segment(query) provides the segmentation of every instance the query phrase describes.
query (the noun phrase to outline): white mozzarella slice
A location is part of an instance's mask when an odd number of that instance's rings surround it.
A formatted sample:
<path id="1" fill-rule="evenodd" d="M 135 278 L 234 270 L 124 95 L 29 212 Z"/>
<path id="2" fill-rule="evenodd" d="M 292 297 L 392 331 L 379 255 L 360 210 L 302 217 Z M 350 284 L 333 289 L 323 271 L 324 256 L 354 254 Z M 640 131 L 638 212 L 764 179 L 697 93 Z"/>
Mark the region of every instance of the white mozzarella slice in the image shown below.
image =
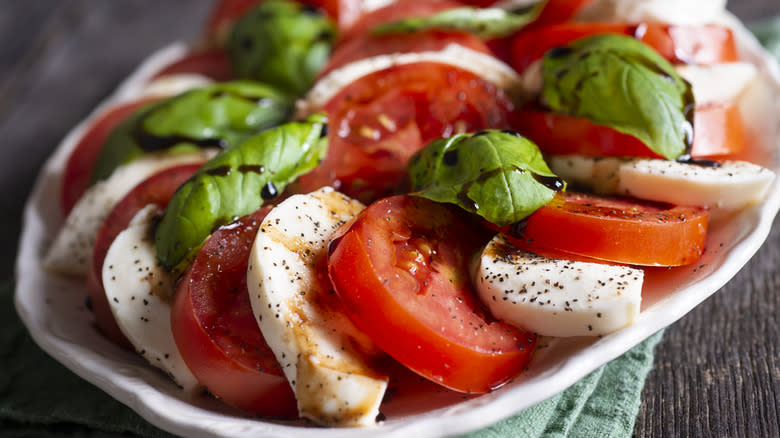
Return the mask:
<path id="1" fill-rule="evenodd" d="M 587 5 L 574 19 L 582 21 L 611 21 L 637 23 L 642 22 L 653 22 L 680 25 L 699 25 L 722 22 L 725 11 L 726 0 L 595 0 Z"/>
<path id="2" fill-rule="evenodd" d="M 365 76 L 394 66 L 424 62 L 431 62 L 451 65 L 476 74 L 502 89 L 510 96 L 523 95 L 523 87 L 519 75 L 510 67 L 495 57 L 466 48 L 457 44 L 450 44 L 442 50 L 413 53 L 400 53 L 388 55 L 382 55 L 359 60 L 332 71 L 317 81 L 305 98 L 297 103 L 297 117 L 302 118 L 319 110 L 344 87 Z"/>
<path id="3" fill-rule="evenodd" d="M 202 151 L 204 152 L 181 154 L 148 154 L 116 169 L 110 177 L 90 187 L 73 208 L 48 251 L 43 262 L 44 267 L 51 271 L 69 275 L 86 276 L 88 261 L 92 253 L 97 233 L 103 221 L 115 204 L 121 200 L 132 188 L 152 175 L 166 168 L 189 163 L 205 162 L 215 151 Z"/>
<path id="4" fill-rule="evenodd" d="M 711 103 L 726 103 L 738 101 L 750 85 L 758 76 L 757 68 L 752 64 L 745 62 L 735 62 L 716 64 L 707 66 L 691 65 L 683 65 L 675 67 L 676 71 L 692 85 L 694 97 L 697 105 L 703 105 Z"/>
<path id="5" fill-rule="evenodd" d="M 247 280 L 251 305 L 265 339 L 279 361 L 296 395 L 300 415 L 321 424 L 347 426 L 362 426 L 374 424 L 388 380 L 369 364 L 380 353 L 371 341 L 353 325 L 344 312 L 327 276 L 327 246 L 334 231 L 364 208 L 360 203 L 327 187 L 307 195 L 295 195 L 276 206 L 262 222 L 250 256 Z"/>
<path id="6" fill-rule="evenodd" d="M 503 236 L 498 235 L 488 244 L 481 254 L 474 281 L 480 298 L 495 317 L 506 322 L 542 335 L 563 337 L 604 335 L 632 324 L 639 314 L 644 271 L 630 267 L 545 258 L 519 249 L 511 245 Z"/>
<path id="7" fill-rule="evenodd" d="M 595 158 L 572 155 L 567 156 L 550 156 L 547 160 L 551 170 L 566 181 L 590 186 L 600 193 L 627 195 L 649 200 L 666 202 L 681 205 L 691 205 L 706 206 L 723 210 L 736 210 L 744 208 L 764 198 L 775 178 L 775 173 L 766 168 L 743 161 L 723 161 L 717 168 L 660 159 L 635 159 L 604 157 Z"/>
<path id="8" fill-rule="evenodd" d="M 110 307 L 119 328 L 135 348 L 149 363 L 165 372 L 185 391 L 194 392 L 199 388 L 199 384 L 184 362 L 175 344 L 170 323 L 171 299 L 177 275 L 167 271 L 158 263 L 156 256 L 156 247 L 150 232 L 158 206 L 149 204 L 135 216 L 127 228 L 118 235 L 107 252 L 102 273 L 102 279 Z"/>
<path id="9" fill-rule="evenodd" d="M 162 98 L 177 95 L 193 89 L 202 88 L 213 83 L 213 80 L 203 75 L 192 73 L 182 73 L 166 75 L 153 79 L 142 88 L 139 98 L 150 97 L 157 97 Z"/>

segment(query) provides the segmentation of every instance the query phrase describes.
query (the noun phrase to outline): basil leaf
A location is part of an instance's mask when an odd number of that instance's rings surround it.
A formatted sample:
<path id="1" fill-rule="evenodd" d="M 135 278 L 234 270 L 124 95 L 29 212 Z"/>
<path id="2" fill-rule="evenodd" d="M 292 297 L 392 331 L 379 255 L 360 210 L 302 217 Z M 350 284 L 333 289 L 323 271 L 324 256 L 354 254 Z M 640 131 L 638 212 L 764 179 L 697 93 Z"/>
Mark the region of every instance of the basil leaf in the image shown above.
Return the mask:
<path id="1" fill-rule="evenodd" d="M 490 222 L 501 226 L 519 222 L 551 200 L 556 191 L 566 188 L 564 182 L 550 171 L 537 146 L 529 140 L 511 131 L 486 130 L 475 134 L 461 134 L 445 139 L 434 140 L 410 159 L 409 170 L 414 195 L 440 202 L 456 204 L 467 211 L 478 214 Z"/>
<path id="2" fill-rule="evenodd" d="M 250 136 L 279 124 L 288 119 L 292 111 L 292 99 L 269 86 L 246 81 L 236 81 L 216 84 L 179 95 L 145 107 L 124 121 L 111 133 L 99 155 L 92 176 L 93 182 L 106 178 L 119 166 L 132 160 L 146 152 L 153 152 L 162 150 L 185 151 L 206 147 L 227 147 L 235 144 Z"/>
<path id="3" fill-rule="evenodd" d="M 324 156 L 327 148 L 327 118 L 321 114 L 316 114 L 301 122 L 293 122 L 265 131 L 223 151 L 208 162 L 177 190 L 169 204 L 156 231 L 157 255 L 160 262 L 169 269 L 175 267 L 205 240 L 215 227 L 226 224 L 259 208 L 264 202 L 274 198 L 284 190 L 285 186 L 299 176 L 315 167 Z"/>
<path id="4" fill-rule="evenodd" d="M 277 0 L 271 0 L 262 3 L 243 16 L 235 25 L 228 41 L 228 49 L 234 69 L 238 77 L 261 81 L 272 85 L 294 96 L 299 96 L 309 89 L 316 76 L 327 61 L 336 35 L 335 25 L 324 16 L 313 12 L 294 2 Z"/>
<path id="5" fill-rule="evenodd" d="M 440 30 L 448 30 L 469 32 L 485 39 L 501 38 L 512 34 L 532 22 L 538 17 L 546 2 L 542 1 L 529 8 L 513 12 L 498 8 L 460 7 L 443 11 L 428 17 L 415 17 L 381 25 L 374 28 L 372 32 L 377 35 L 400 33 L 410 33 L 433 29 Z"/>
<path id="6" fill-rule="evenodd" d="M 543 100 L 554 111 L 584 117 L 598 125 L 608 126 L 618 131 L 635 137 L 646 144 L 651 150 L 669 159 L 675 159 L 685 153 L 692 141 L 694 101 L 691 86 L 677 74 L 671 64 L 649 47 L 631 37 L 612 35 L 599 35 L 578 40 L 566 47 L 560 47 L 548 51 L 543 60 Z"/>

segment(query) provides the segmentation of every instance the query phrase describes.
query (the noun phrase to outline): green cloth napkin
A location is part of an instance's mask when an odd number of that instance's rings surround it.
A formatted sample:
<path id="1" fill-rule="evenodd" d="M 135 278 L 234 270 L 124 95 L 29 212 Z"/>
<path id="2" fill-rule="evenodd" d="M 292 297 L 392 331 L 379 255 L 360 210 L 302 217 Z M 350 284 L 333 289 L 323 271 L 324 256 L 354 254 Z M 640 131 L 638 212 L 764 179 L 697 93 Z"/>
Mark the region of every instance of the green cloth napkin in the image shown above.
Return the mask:
<path id="1" fill-rule="evenodd" d="M 8 282 L 0 286 L 0 435 L 4 437 L 84 437 L 95 438 L 116 436 L 139 437 L 169 437 L 170 435 L 155 428 L 131 410 L 74 374 L 48 356 L 34 343 L 14 311 L 13 300 L 13 283 Z M 475 438 L 510 437 L 564 437 L 568 436 L 627 437 L 631 436 L 645 378 L 653 364 L 653 349 L 662 336 L 658 333 L 628 353 L 595 371 L 564 392 L 495 425 L 470 435 Z"/>

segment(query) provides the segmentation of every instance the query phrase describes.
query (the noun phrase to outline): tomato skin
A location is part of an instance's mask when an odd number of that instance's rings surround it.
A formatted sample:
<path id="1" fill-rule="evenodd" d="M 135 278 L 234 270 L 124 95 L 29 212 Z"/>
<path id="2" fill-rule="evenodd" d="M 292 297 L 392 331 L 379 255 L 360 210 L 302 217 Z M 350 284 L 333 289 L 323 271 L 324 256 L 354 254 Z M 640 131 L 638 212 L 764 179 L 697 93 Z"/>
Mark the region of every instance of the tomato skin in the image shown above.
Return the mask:
<path id="1" fill-rule="evenodd" d="M 663 158 L 637 138 L 620 132 L 608 126 L 598 125 L 583 117 L 552 112 L 533 104 L 524 107 L 517 111 L 513 124 L 513 128 L 533 141 L 543 153 L 556 155 L 615 156 Z M 692 158 L 717 158 L 740 153 L 744 149 L 745 141 L 744 126 L 738 106 L 732 102 L 727 104 L 710 104 L 698 106 L 694 114 L 694 139 L 691 151 Z"/>
<path id="2" fill-rule="evenodd" d="M 714 25 L 698 26 L 675 26 L 651 23 L 631 24 L 609 23 L 588 23 L 570 22 L 520 31 L 512 41 L 511 56 L 511 66 L 519 72 L 523 72 L 530 64 L 542 58 L 547 51 L 555 47 L 567 45 L 576 40 L 588 36 L 602 34 L 613 34 L 631 36 L 648 45 L 672 63 L 684 63 L 711 64 L 737 61 L 738 57 L 735 43 L 731 31 L 724 27 Z"/>
<path id="3" fill-rule="evenodd" d="M 185 362 L 200 383 L 209 388 L 210 392 L 230 405 L 256 414 L 289 418 L 297 418 L 297 406 L 294 394 L 270 348 L 266 343 L 253 315 L 246 284 L 246 274 L 249 254 L 259 225 L 272 207 L 264 207 L 213 233 L 179 282 L 171 311 L 171 326 L 177 346 Z"/>
<path id="4" fill-rule="evenodd" d="M 647 266 L 679 266 L 693 263 L 699 259 L 704 250 L 707 231 L 708 216 L 706 208 L 686 207 L 627 198 L 607 197 L 581 193 L 566 192 L 557 194 L 552 200 L 519 224 L 501 229 L 512 243 L 531 252 L 538 248 L 542 253 L 547 249 L 613 262 Z"/>
<path id="5" fill-rule="evenodd" d="M 152 97 L 118 105 L 107 110 L 96 117 L 72 151 L 64 168 L 60 197 L 60 205 L 63 216 L 67 216 L 89 186 L 91 175 L 99 154 L 107 138 L 116 126 L 139 109 L 155 100 Z"/>
<path id="6" fill-rule="evenodd" d="M 173 74 L 188 73 L 200 74 L 219 82 L 234 79 L 235 77 L 228 55 L 225 50 L 216 49 L 191 53 L 177 61 L 165 67 L 155 74 L 155 78 Z"/>
<path id="7" fill-rule="evenodd" d="M 523 371 L 530 359 L 535 343 L 535 336 L 492 319 L 480 305 L 471 285 L 468 270 L 469 255 L 478 250 L 483 241 L 447 207 L 424 199 L 400 195 L 380 200 L 362 212 L 347 231 L 331 243 L 328 262 L 329 275 L 337 293 L 352 321 L 383 350 L 416 373 L 451 389 L 472 393 L 485 393 L 502 385 Z"/>
<path id="8" fill-rule="evenodd" d="M 114 207 L 104 221 L 98 232 L 95 245 L 87 274 L 87 289 L 89 294 L 92 310 L 95 315 L 98 328 L 114 343 L 124 348 L 132 350 L 132 346 L 118 327 L 112 313 L 107 299 L 102 280 L 102 269 L 106 254 L 117 235 L 126 228 L 133 217 L 144 207 L 149 204 L 157 204 L 161 211 L 167 205 L 177 188 L 187 180 L 199 168 L 201 164 L 190 164 L 173 167 L 163 170 L 148 178 L 133 189 L 118 203 Z"/>
<path id="9" fill-rule="evenodd" d="M 430 141 L 439 137 L 448 137 L 458 132 L 467 132 L 489 128 L 508 129 L 514 106 L 501 89 L 470 72 L 439 63 L 415 63 L 395 66 L 363 77 L 344 88 L 324 106 L 330 120 L 329 147 L 325 160 L 311 172 L 301 177 L 301 185 L 304 191 L 312 191 L 327 185 L 366 202 L 398 192 L 407 184 L 406 163 L 412 155 Z"/>

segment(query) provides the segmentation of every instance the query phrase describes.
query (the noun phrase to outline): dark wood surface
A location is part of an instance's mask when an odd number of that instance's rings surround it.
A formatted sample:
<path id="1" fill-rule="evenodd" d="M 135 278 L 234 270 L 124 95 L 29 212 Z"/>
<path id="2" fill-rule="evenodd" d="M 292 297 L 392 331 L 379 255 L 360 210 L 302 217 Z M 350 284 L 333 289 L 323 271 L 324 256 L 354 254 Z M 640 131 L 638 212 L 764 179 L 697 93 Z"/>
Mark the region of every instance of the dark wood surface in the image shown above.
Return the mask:
<path id="1" fill-rule="evenodd" d="M 4 155 L 0 162 L 0 243 L 5 250 L 0 255 L 2 279 L 11 278 L 23 206 L 39 167 L 61 138 L 101 100 L 149 53 L 174 39 L 196 39 L 211 5 L 208 1 L 164 0 L 106 1 L 88 0 L 0 0 L 0 147 Z M 779 437 L 780 358 L 778 354 L 779 331 L 777 320 L 780 281 L 780 220 L 776 220 L 770 238 L 757 254 L 727 286 L 667 330 L 656 352 L 655 366 L 646 383 L 635 431 L 637 437 L 703 436 L 724 437 Z M 747 22 L 780 14 L 780 0 L 732 0 L 729 7 Z"/>

